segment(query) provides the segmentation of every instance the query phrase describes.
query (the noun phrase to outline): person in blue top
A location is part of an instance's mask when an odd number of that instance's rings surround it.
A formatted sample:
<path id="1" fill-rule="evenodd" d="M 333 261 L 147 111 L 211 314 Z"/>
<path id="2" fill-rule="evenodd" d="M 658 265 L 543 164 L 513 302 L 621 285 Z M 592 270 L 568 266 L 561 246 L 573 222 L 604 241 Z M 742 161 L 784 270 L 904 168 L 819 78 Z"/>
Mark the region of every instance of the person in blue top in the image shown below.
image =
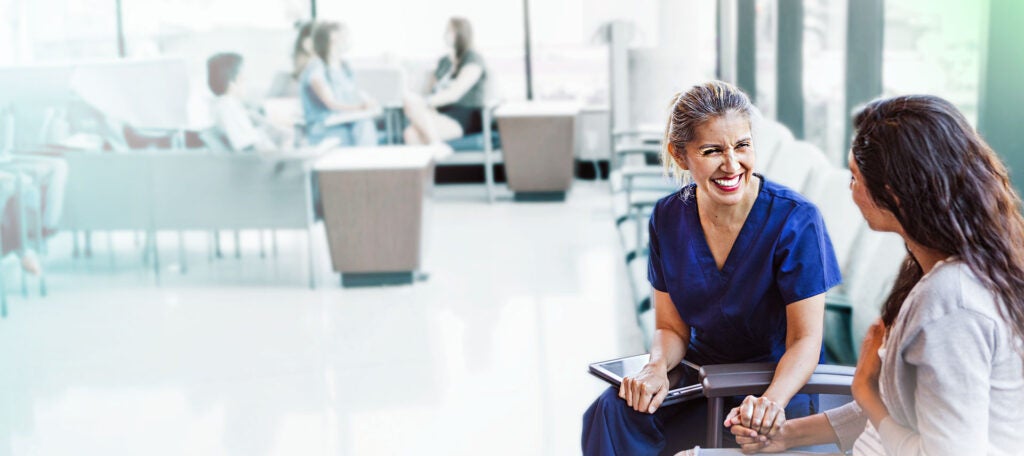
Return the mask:
<path id="1" fill-rule="evenodd" d="M 823 359 L 822 340 L 825 292 L 841 282 L 838 265 L 822 218 L 817 208 L 798 193 L 755 173 L 755 146 L 750 123 L 753 108 L 747 96 L 732 85 L 714 80 L 675 96 L 666 130 L 663 160 L 678 178 L 691 181 L 680 190 L 658 201 L 650 219 L 649 278 L 652 285 L 656 324 L 649 362 L 637 375 L 624 379 L 620 388 L 608 388 L 584 413 L 582 441 L 584 455 L 640 455 L 669 454 L 704 442 L 706 401 L 695 401 L 659 408 L 669 389 L 668 371 L 685 359 L 699 365 L 771 361 L 779 364 L 772 382 L 763 396 L 732 400 L 744 422 L 766 433 L 789 418 L 810 415 L 817 411 L 816 397 L 796 394 Z"/>
<path id="2" fill-rule="evenodd" d="M 312 29 L 312 43 L 315 56 L 310 59 L 299 78 L 301 103 L 303 108 L 307 139 L 311 145 L 315 145 L 329 137 L 337 138 L 341 146 L 374 146 L 378 144 L 377 130 L 373 120 L 366 119 L 335 125 L 328 125 L 326 121 L 334 113 L 348 111 L 368 111 L 376 109 L 377 103 L 358 87 L 351 71 L 341 58 L 347 39 L 346 29 L 340 23 L 328 22 L 319 22 Z"/>

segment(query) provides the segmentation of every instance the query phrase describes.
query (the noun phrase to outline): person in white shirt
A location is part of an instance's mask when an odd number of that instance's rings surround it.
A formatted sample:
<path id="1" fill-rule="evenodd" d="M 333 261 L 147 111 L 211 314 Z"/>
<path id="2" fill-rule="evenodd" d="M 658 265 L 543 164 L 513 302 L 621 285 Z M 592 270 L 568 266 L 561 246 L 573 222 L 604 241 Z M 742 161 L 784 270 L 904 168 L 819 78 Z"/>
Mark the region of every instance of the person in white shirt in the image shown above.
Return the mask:
<path id="1" fill-rule="evenodd" d="M 272 151 L 291 147 L 288 132 L 271 125 L 263 116 L 245 105 L 245 88 L 243 74 L 243 59 L 238 53 L 219 53 L 209 58 L 207 62 L 209 88 L 216 97 L 212 105 L 212 112 L 216 127 L 224 137 L 229 147 L 234 151 Z"/>
<path id="2" fill-rule="evenodd" d="M 1024 455 L 1020 433 L 1024 426 L 1024 258 L 1024 224 L 1019 197 L 1011 185 L 1007 168 L 952 103 L 930 95 L 907 95 L 871 102 L 854 118 L 856 133 L 849 157 L 852 197 L 872 230 L 898 233 L 904 239 L 909 253 L 882 310 L 881 318 L 866 335 L 851 388 L 854 402 L 821 414 L 785 421 L 782 426 L 766 431 L 734 409 L 725 421 L 744 452 L 779 452 L 795 446 L 833 442 L 857 455 Z"/>

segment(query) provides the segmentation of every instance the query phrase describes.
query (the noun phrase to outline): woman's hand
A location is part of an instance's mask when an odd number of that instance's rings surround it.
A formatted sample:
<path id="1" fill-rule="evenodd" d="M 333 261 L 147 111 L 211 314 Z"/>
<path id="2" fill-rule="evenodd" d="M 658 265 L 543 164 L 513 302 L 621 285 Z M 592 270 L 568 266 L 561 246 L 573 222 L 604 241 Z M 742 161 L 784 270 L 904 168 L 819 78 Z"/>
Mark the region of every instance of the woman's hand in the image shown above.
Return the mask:
<path id="1" fill-rule="evenodd" d="M 748 427 L 738 424 L 740 421 L 740 407 L 734 407 L 725 420 L 726 426 L 735 437 L 737 442 L 744 453 L 749 454 L 762 452 L 767 453 L 772 453 L 781 452 L 787 450 L 790 446 L 787 440 L 787 435 L 785 423 L 784 421 L 774 432 L 767 435 L 763 435 Z"/>
<path id="2" fill-rule="evenodd" d="M 881 361 L 878 351 L 884 339 L 886 330 L 881 320 L 877 320 L 869 329 L 862 344 L 860 357 L 858 361 L 851 386 L 851 391 L 854 398 L 871 420 L 873 424 L 877 427 L 888 414 L 879 392 L 878 381 L 881 368 Z"/>
<path id="3" fill-rule="evenodd" d="M 734 408 L 725 421 L 724 426 L 731 428 L 738 425 L 753 431 L 757 434 L 771 436 L 777 434 L 786 422 L 785 412 L 783 407 L 771 400 L 764 397 L 747 396 L 739 407 Z"/>
<path id="4" fill-rule="evenodd" d="M 649 363 L 638 373 L 632 377 L 624 377 L 620 386 L 619 397 L 626 400 L 628 405 L 638 412 L 647 413 L 654 413 L 668 394 L 669 386 L 666 367 L 659 363 Z"/>

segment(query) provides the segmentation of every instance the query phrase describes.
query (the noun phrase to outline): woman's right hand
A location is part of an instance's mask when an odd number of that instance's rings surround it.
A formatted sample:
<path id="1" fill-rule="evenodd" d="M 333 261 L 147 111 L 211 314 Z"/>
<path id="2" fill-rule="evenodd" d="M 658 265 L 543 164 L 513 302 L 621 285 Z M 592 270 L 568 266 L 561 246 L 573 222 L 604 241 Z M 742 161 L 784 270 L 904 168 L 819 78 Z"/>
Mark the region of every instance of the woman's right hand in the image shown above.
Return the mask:
<path id="1" fill-rule="evenodd" d="M 649 363 L 638 373 L 632 377 L 625 377 L 620 386 L 619 397 L 627 401 L 628 405 L 638 412 L 653 414 L 658 408 L 667 395 L 669 388 L 667 370 L 663 365 Z"/>
<path id="2" fill-rule="evenodd" d="M 737 442 L 740 446 L 741 451 L 746 454 L 761 453 L 775 453 L 782 452 L 788 449 L 789 445 L 786 439 L 786 428 L 785 423 L 774 432 L 767 435 L 762 435 L 751 429 L 740 424 L 740 407 L 734 407 L 724 422 L 726 426 L 735 437 Z"/>

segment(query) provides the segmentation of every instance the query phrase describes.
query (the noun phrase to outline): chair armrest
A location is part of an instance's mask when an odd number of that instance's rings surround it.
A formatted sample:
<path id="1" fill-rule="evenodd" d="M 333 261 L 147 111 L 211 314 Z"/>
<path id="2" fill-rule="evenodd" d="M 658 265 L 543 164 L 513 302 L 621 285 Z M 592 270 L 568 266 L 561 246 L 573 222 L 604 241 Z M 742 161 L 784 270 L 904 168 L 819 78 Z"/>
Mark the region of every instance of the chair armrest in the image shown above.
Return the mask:
<path id="1" fill-rule="evenodd" d="M 743 395 L 760 395 L 765 392 L 773 379 L 776 363 L 746 363 L 737 364 L 706 365 L 699 370 L 704 394 L 708 398 Z M 851 395 L 850 386 L 853 378 L 854 368 L 849 366 L 827 365 L 818 365 L 805 386 L 798 391 L 803 394 L 822 394 Z"/>

